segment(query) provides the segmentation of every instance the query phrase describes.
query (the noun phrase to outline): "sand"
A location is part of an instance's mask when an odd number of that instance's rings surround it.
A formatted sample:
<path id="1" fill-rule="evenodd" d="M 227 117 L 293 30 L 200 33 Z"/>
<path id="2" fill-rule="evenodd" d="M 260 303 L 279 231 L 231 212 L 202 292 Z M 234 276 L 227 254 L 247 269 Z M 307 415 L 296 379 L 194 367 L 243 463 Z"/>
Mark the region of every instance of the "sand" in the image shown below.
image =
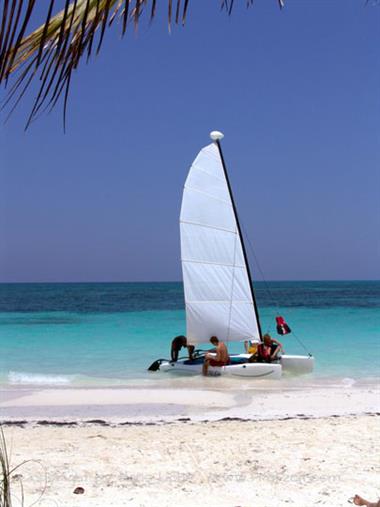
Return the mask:
<path id="1" fill-rule="evenodd" d="M 25 505 L 58 506 L 77 506 L 102 507 L 109 506 L 260 507 L 283 506 L 346 506 L 349 498 L 357 493 L 375 500 L 380 496 L 380 404 L 379 387 L 374 383 L 358 386 L 349 383 L 304 389 L 300 387 L 272 388 L 270 384 L 247 389 L 242 384 L 219 388 L 212 382 L 193 388 L 132 388 L 106 389 L 63 388 L 57 389 L 38 388 L 4 389 L 0 392 L 0 416 L 9 446 L 13 465 L 32 459 L 13 473 L 14 506 L 20 505 L 20 480 L 25 491 Z M 84 494 L 73 494 L 75 487 L 84 487 Z"/>
<path id="2" fill-rule="evenodd" d="M 259 421 L 178 422 L 174 423 L 113 425 L 87 424 L 68 426 L 41 425 L 29 423 L 24 427 L 6 426 L 4 430 L 12 451 L 12 463 L 16 464 L 24 460 L 33 460 L 20 468 L 14 473 L 13 485 L 16 492 L 22 479 L 28 506 L 42 495 L 39 506 L 147 506 L 261 507 L 280 506 L 345 506 L 355 492 L 375 499 L 379 494 L 380 419 L 377 415 L 325 418 Z M 84 488 L 84 494 L 78 496 L 72 492 L 79 486 Z"/>
<path id="3" fill-rule="evenodd" d="M 166 421 L 174 421 L 181 417 L 190 417 L 193 421 L 216 420 L 226 417 L 235 417 L 254 420 L 304 416 L 315 417 L 338 415 L 359 415 L 380 412 L 380 393 L 379 386 L 373 383 L 358 387 L 350 384 L 309 387 L 305 389 L 301 387 L 288 387 L 280 388 L 267 383 L 260 387 L 252 387 L 252 382 L 247 389 L 240 384 L 233 383 L 221 388 L 215 381 L 195 388 L 164 388 L 160 387 L 142 388 L 55 388 L 22 388 L 4 389 L 0 391 L 0 420 L 25 420 L 32 421 L 40 419 L 59 420 L 72 420 L 103 419 L 108 422 L 139 421 L 149 422 Z"/>

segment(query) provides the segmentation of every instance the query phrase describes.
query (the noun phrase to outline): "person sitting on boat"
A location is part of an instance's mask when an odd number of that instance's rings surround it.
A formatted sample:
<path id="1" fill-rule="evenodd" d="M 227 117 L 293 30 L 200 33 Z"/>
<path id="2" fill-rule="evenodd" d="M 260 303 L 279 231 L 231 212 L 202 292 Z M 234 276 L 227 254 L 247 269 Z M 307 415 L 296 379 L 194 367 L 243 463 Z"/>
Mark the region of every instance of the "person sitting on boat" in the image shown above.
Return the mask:
<path id="1" fill-rule="evenodd" d="M 207 376 L 209 366 L 215 366 L 219 367 L 226 366 L 230 361 L 228 351 L 226 345 L 222 342 L 215 336 L 210 337 L 210 341 L 215 347 L 215 353 L 206 353 L 202 371 L 203 375 Z"/>
<path id="2" fill-rule="evenodd" d="M 194 351 L 194 346 L 192 345 L 188 345 L 187 343 L 187 339 L 185 336 L 181 335 L 176 337 L 172 340 L 171 349 L 171 360 L 175 363 L 178 359 L 179 352 L 183 347 L 188 349 L 189 358 L 190 360 L 192 359 L 192 355 Z"/>
<path id="3" fill-rule="evenodd" d="M 263 336 L 263 342 L 258 345 L 257 355 L 258 357 L 258 362 L 271 362 L 277 359 L 279 352 L 283 350 L 282 344 L 278 341 L 270 336 L 268 333 Z"/>

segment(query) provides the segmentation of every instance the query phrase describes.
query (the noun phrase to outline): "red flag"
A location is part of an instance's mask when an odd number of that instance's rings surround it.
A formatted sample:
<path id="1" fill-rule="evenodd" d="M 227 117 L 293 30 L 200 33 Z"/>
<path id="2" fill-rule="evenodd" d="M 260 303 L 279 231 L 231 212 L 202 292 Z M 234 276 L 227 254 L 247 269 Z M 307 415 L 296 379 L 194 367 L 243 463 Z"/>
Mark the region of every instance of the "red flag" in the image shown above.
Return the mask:
<path id="1" fill-rule="evenodd" d="M 279 317 L 276 317 L 277 328 L 277 332 L 279 335 L 283 335 L 291 333 L 291 330 L 287 323 L 286 323 L 284 318 L 281 316 L 277 316 Z"/>

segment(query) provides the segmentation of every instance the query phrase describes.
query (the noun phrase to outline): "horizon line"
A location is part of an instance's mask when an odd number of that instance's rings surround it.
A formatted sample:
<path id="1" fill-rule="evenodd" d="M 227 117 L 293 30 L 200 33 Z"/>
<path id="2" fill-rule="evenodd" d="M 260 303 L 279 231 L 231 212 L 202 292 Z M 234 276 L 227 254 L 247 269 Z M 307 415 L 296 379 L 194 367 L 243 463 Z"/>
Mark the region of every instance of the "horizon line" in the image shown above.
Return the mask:
<path id="1" fill-rule="evenodd" d="M 157 280 L 145 281 L 139 280 L 133 281 L 129 280 L 121 281 L 97 281 L 91 280 L 93 281 L 0 281 L 0 285 L 23 284 L 122 284 L 131 283 L 148 284 L 171 283 L 179 283 L 183 284 L 183 280 Z M 380 278 L 352 279 L 335 278 L 337 279 L 280 279 L 257 280 L 252 285 L 271 282 L 277 283 L 298 282 L 371 282 L 380 282 Z"/>

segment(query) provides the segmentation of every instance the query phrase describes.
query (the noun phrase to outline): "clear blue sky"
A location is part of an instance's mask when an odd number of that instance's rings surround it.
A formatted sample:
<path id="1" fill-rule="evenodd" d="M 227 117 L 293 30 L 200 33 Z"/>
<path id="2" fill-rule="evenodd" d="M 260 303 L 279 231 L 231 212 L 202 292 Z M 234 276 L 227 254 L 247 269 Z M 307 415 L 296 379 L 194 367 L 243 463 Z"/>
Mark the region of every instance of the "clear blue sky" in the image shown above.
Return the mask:
<path id="1" fill-rule="evenodd" d="M 163 10 L 151 27 L 143 22 L 136 37 L 132 31 L 121 41 L 119 28 L 109 31 L 103 52 L 87 66 L 82 65 L 73 82 L 69 106 L 68 133 L 62 134 L 61 109 L 39 119 L 26 134 L 22 128 L 31 103 L 23 102 L 8 124 L 1 126 L 0 149 L 0 281 L 145 281 L 181 279 L 178 219 L 182 189 L 187 171 L 198 150 L 209 142 L 208 133 L 215 128 L 225 132 L 224 150 L 240 214 L 267 279 L 379 279 L 380 191 L 380 60 L 380 6 L 365 5 L 365 0 L 289 0 L 281 13 L 275 0 L 256 0 L 248 11 L 239 0 L 231 18 L 220 12 L 218 0 L 192 1 L 185 28 L 175 28 L 169 36 Z"/>

